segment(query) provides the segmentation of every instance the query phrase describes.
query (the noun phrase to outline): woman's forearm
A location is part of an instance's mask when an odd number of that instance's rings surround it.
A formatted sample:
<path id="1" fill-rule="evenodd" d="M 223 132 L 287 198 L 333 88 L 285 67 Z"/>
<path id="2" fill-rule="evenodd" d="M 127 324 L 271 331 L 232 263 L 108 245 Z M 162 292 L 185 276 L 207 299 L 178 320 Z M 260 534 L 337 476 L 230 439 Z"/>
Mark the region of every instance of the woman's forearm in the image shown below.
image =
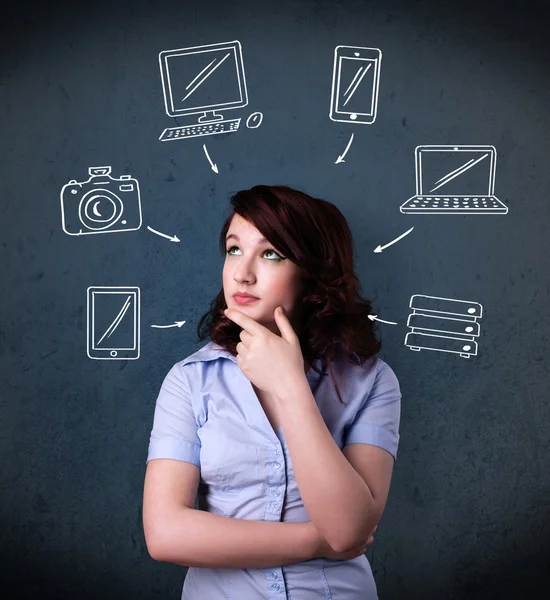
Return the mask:
<path id="1" fill-rule="evenodd" d="M 370 489 L 337 445 L 323 419 L 306 377 L 297 381 L 281 382 L 281 388 L 274 393 L 278 406 L 281 425 L 291 459 L 296 480 L 302 501 L 309 517 L 321 536 L 336 550 L 349 549 L 368 537 L 379 517 L 373 510 L 374 501 Z"/>
<path id="2" fill-rule="evenodd" d="M 318 533 L 311 522 L 295 523 L 249 520 L 226 517 L 200 510 L 183 507 L 170 521 L 165 529 L 162 540 L 157 541 L 157 551 L 154 558 L 163 562 L 168 562 L 190 567 L 215 568 L 266 568 L 282 566 L 308 560 L 314 558 Z"/>

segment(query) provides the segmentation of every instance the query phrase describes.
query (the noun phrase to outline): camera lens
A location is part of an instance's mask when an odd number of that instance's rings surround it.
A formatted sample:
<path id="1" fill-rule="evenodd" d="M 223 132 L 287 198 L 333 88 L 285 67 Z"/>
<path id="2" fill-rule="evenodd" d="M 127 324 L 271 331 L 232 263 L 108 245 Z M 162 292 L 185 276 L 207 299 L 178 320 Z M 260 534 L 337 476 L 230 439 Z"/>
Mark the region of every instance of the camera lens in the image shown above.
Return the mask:
<path id="1" fill-rule="evenodd" d="M 92 190 L 81 199 L 79 214 L 80 218 L 83 225 L 89 229 L 100 230 L 111 227 L 120 217 L 123 211 L 123 205 L 119 197 L 106 190 Z"/>

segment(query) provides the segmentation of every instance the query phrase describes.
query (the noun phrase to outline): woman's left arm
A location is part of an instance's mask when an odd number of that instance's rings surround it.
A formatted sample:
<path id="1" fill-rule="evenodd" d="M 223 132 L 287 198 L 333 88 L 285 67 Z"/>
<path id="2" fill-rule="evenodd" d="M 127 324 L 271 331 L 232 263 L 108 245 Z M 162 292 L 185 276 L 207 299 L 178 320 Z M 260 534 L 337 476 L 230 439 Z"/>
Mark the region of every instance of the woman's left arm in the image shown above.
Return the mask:
<path id="1" fill-rule="evenodd" d="M 336 551 L 344 551 L 354 546 L 359 538 L 366 540 L 381 516 L 376 509 L 372 493 L 367 484 L 346 458 L 332 437 L 320 413 L 306 377 L 290 384 L 285 382 L 273 393 L 279 408 L 279 419 L 292 462 L 295 476 L 302 500 L 310 518 L 319 532 Z"/>

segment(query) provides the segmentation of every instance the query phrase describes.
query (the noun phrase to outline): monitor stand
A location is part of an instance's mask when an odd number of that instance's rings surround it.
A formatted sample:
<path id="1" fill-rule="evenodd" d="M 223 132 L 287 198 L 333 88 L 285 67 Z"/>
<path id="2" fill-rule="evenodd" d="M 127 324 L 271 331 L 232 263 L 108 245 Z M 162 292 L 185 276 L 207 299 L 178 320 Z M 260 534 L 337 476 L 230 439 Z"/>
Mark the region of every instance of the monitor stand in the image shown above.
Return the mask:
<path id="1" fill-rule="evenodd" d="M 205 111 L 203 115 L 202 116 L 198 118 L 198 122 L 201 123 L 210 122 L 214 122 L 223 120 L 223 115 L 219 114 L 217 114 L 214 109 L 213 111 Z"/>

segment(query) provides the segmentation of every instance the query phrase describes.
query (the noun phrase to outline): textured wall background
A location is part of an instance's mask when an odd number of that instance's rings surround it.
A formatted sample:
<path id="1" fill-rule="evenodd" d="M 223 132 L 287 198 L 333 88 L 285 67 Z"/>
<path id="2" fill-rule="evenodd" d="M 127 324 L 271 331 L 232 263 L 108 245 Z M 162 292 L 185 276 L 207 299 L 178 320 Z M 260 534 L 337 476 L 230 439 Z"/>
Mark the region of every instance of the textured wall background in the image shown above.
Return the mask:
<path id="1" fill-rule="evenodd" d="M 400 448 L 387 507 L 369 553 L 381 599 L 541 598 L 548 579 L 550 533 L 549 378 L 550 216 L 548 162 L 550 147 L 549 45 L 542 3 L 343 1 L 170 3 L 137 1 L 32 7 L 13 2 L 2 12 L 0 43 L 1 175 L 0 182 L 0 455 L 0 557 L 5 599 L 179 598 L 185 568 L 153 561 L 146 551 L 141 519 L 143 474 L 156 394 L 169 367 L 204 345 L 196 339 L 196 324 L 221 286 L 222 257 L 217 250 L 218 233 L 228 213 L 229 193 L 261 183 L 290 185 L 337 204 L 352 227 L 363 294 L 374 301 L 378 317 L 398 325 L 379 323 L 384 359 L 395 369 L 403 392 Z M 241 41 L 249 95 L 248 107 L 223 114 L 244 118 L 238 133 L 163 143 L 157 140 L 162 130 L 179 122 L 165 114 L 158 62 L 159 51 L 231 40 Z M 415 191 L 414 149 L 421 144 L 493 144 L 498 152 L 495 194 L 510 209 L 506 215 L 406 215 L 398 209 Z M 139 181 L 144 222 L 138 231 L 76 237 L 67 235 L 61 227 L 60 191 L 69 180 L 86 181 L 89 166 L 111 165 L 114 178 L 126 173 Z M 467 359 L 448 352 L 412 352 L 404 343 L 412 294 L 471 300 L 483 304 L 478 355 Z M 91 360 L 87 355 L 87 288 L 92 285 L 141 287 L 141 354 L 138 360 Z M 378 115 L 372 125 L 338 123 L 328 119 L 334 47 L 343 44 L 382 50 Z M 262 126 L 248 129 L 243 122 L 254 110 L 264 113 Z M 414 231 L 379 254 L 372 252 L 414 226 Z M 333 164 L 353 134 L 354 139 L 343 163 Z M 220 173 L 213 172 L 202 148 L 204 142 Z M 148 230 L 148 226 L 182 241 L 174 243 Z M 151 328 L 185 319 L 183 328 Z"/>

